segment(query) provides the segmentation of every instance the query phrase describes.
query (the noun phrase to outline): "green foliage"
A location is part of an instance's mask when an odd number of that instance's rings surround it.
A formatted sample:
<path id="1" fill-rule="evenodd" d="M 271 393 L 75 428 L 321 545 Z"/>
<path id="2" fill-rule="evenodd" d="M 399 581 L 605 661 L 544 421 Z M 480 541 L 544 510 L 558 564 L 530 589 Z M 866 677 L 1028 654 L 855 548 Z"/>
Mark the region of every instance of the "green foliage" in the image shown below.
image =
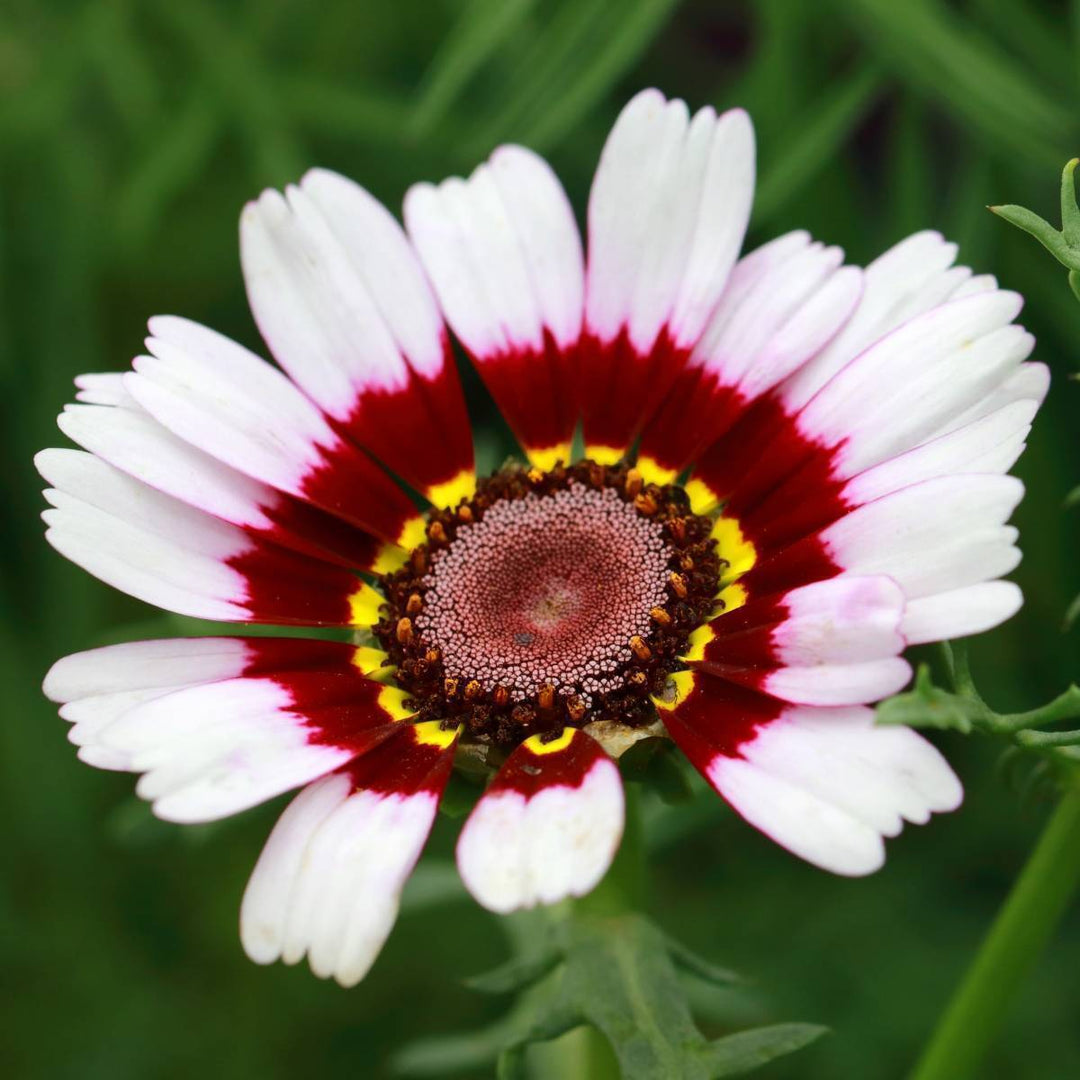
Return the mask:
<path id="1" fill-rule="evenodd" d="M 529 919 L 539 939 L 505 965 L 468 981 L 470 988 L 491 993 L 521 993 L 510 1013 L 483 1031 L 420 1042 L 402 1052 L 396 1060 L 399 1073 L 406 1076 L 435 1076 L 451 1072 L 465 1060 L 478 1065 L 497 1060 L 499 1080 L 526 1077 L 526 1048 L 532 1043 L 554 1039 L 583 1025 L 590 1025 L 610 1043 L 623 1080 L 655 1080 L 666 1077 L 693 1080 L 740 1076 L 806 1046 L 826 1032 L 822 1026 L 807 1024 L 773 1024 L 707 1041 L 693 1022 L 677 967 L 682 966 L 716 986 L 730 986 L 738 977 L 700 958 L 682 946 L 676 945 L 648 920 L 636 914 L 602 917 L 583 915 L 566 908 L 549 920 L 542 915 Z"/>
<path id="2" fill-rule="evenodd" d="M 1043 706 L 1023 712 L 1003 714 L 995 711 L 983 700 L 975 686 L 968 664 L 966 647 L 946 644 L 942 648 L 946 671 L 953 689 L 947 690 L 934 685 L 929 665 L 920 664 L 913 689 L 881 703 L 876 710 L 876 722 L 998 736 L 1021 748 L 1041 752 L 1046 764 L 1056 766 L 1064 785 L 1073 787 L 1080 764 L 1080 730 L 1044 730 L 1063 721 L 1080 720 L 1080 687 L 1074 684 Z"/>

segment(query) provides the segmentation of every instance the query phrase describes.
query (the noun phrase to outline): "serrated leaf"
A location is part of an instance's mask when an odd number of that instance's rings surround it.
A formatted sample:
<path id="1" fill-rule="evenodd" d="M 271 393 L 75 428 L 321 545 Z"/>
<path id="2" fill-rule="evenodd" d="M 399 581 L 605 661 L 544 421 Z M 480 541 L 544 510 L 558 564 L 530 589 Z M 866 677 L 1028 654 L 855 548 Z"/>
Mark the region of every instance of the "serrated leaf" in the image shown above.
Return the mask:
<path id="1" fill-rule="evenodd" d="M 1017 205 L 1002 205 L 989 207 L 994 214 L 1035 238 L 1063 265 L 1071 270 L 1080 269 L 1080 253 L 1070 248 L 1062 233 L 1034 212 Z"/>
<path id="2" fill-rule="evenodd" d="M 561 958 L 556 948 L 550 947 L 515 957 L 506 963 L 488 972 L 467 978 L 463 982 L 468 988 L 486 993 L 505 993 L 518 990 L 539 980 L 551 972 Z"/>
<path id="3" fill-rule="evenodd" d="M 934 685 L 928 665 L 919 666 L 914 689 L 884 701 L 876 708 L 875 719 L 878 724 L 926 727 L 970 733 L 978 720 L 982 718 L 984 707 L 973 699 L 946 691 Z"/>
<path id="4" fill-rule="evenodd" d="M 677 966 L 716 987 L 727 988 L 743 984 L 744 980 L 738 973 L 715 964 L 699 955 L 674 939 L 667 937 L 667 945 L 672 958 Z"/>
<path id="5" fill-rule="evenodd" d="M 778 1058 L 794 1052 L 814 1042 L 829 1031 L 824 1026 L 802 1023 L 785 1023 L 740 1032 L 715 1041 L 702 1054 L 711 1079 L 744 1075 Z"/>

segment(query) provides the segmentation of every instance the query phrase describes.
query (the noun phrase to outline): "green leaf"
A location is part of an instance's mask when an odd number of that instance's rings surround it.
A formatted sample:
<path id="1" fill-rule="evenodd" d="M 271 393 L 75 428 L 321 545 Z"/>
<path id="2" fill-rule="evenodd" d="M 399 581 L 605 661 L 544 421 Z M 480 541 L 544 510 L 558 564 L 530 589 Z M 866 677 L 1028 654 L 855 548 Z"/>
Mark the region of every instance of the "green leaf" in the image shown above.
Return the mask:
<path id="1" fill-rule="evenodd" d="M 515 957 L 491 971 L 464 979 L 464 985 L 471 989 L 486 993 L 500 994 L 519 990 L 539 980 L 551 972 L 560 959 L 559 951 L 551 945 L 532 953 L 525 953 Z"/>
<path id="2" fill-rule="evenodd" d="M 984 711 L 981 704 L 969 698 L 949 692 L 935 686 L 928 665 L 922 663 L 918 670 L 914 689 L 884 701 L 876 708 L 876 723 L 955 730 L 969 734 Z"/>
<path id="3" fill-rule="evenodd" d="M 530 1043 L 545 1042 L 584 1025 L 609 1045 L 624 1080 L 653 1080 L 670 1077 L 682 1080 L 703 1080 L 742 1073 L 811 1042 L 824 1029 L 802 1024 L 780 1025 L 709 1043 L 697 1028 L 689 1011 L 684 984 L 676 965 L 715 986 L 729 988 L 738 983 L 737 975 L 709 963 L 671 940 L 650 921 L 635 913 L 599 918 L 569 906 L 547 912 L 548 940 L 541 948 L 532 948 L 491 972 L 468 981 L 467 985 L 488 992 L 520 992 L 514 1007 L 504 1019 L 479 1032 L 424 1040 L 404 1050 L 394 1061 L 395 1072 L 412 1076 L 435 1075 L 496 1064 L 498 1077 L 524 1076 L 525 1049 Z"/>
<path id="4" fill-rule="evenodd" d="M 1063 234 L 1034 212 L 1018 205 L 1001 205 L 988 207 L 994 214 L 1032 236 L 1042 244 L 1058 261 L 1071 270 L 1080 269 L 1080 252 L 1071 250 L 1065 240 Z"/>
<path id="5" fill-rule="evenodd" d="M 753 1071 L 763 1065 L 811 1044 L 828 1032 L 827 1028 L 817 1025 L 801 1023 L 785 1023 L 737 1033 L 711 1043 L 703 1055 L 711 1078 L 740 1076 Z"/>
<path id="6" fill-rule="evenodd" d="M 739 974 L 729 969 L 721 967 L 704 958 L 669 936 L 666 940 L 668 949 L 672 959 L 677 966 L 711 985 L 721 988 L 728 988 L 741 985 L 745 982 Z"/>

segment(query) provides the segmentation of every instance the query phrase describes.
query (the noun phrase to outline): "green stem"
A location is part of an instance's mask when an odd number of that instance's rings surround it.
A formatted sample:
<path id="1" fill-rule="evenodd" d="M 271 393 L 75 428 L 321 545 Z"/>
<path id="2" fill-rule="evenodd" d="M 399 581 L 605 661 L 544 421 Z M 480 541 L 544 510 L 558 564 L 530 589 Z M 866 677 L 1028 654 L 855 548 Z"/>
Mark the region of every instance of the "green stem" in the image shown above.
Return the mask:
<path id="1" fill-rule="evenodd" d="M 974 1075 L 1018 988 L 1052 935 L 1080 883 L 1080 785 L 1067 790 L 1045 828 L 1038 843 L 913 1073 L 910 1080 L 967 1080 Z"/>

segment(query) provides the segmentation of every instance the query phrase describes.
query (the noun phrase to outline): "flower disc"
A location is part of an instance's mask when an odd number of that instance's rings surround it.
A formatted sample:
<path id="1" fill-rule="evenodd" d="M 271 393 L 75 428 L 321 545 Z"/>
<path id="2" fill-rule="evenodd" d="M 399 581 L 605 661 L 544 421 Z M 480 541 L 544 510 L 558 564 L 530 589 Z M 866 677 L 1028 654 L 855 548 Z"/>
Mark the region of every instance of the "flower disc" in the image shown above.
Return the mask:
<path id="1" fill-rule="evenodd" d="M 483 482 L 475 498 L 452 511 L 434 513 L 428 527 L 428 542 L 414 551 L 407 567 L 384 580 L 391 613 L 374 629 L 398 668 L 397 678 L 431 718 L 467 720 L 470 734 L 507 746 L 527 736 L 602 719 L 640 725 L 649 713 L 648 695 L 661 685 L 690 633 L 713 608 L 719 565 L 708 519 L 691 514 L 681 487 L 645 487 L 636 471 L 584 462 L 567 470 L 505 470 Z"/>

